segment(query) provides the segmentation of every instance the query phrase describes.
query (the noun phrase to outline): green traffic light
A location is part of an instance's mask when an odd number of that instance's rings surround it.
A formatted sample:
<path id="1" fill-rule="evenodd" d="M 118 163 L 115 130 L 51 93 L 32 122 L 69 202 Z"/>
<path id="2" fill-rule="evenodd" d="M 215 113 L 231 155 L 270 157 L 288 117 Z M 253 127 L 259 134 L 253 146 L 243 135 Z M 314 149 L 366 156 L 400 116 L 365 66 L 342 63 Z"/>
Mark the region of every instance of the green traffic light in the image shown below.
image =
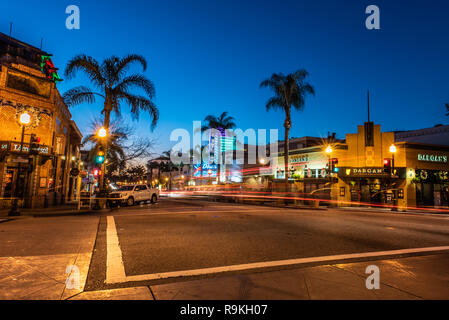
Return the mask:
<path id="1" fill-rule="evenodd" d="M 104 156 L 97 156 L 96 161 L 97 164 L 101 164 L 104 163 L 105 159 Z"/>

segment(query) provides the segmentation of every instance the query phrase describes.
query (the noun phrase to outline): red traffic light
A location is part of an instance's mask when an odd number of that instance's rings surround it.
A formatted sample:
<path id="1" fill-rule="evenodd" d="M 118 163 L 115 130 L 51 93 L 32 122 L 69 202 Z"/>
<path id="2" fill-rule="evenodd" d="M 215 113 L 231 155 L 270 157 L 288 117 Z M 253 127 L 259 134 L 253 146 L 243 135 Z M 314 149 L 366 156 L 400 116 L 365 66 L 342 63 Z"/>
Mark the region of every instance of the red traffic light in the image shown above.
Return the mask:
<path id="1" fill-rule="evenodd" d="M 390 166 L 390 159 L 385 159 L 384 161 L 384 165 L 388 166 L 389 164 Z"/>

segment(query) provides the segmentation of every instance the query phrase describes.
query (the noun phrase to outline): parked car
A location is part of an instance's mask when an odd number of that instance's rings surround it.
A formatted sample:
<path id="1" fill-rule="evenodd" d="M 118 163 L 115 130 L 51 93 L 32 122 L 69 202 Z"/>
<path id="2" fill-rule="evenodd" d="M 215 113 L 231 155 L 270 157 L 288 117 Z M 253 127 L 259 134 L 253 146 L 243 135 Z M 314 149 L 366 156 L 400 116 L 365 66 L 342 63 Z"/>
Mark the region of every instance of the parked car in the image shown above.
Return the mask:
<path id="1" fill-rule="evenodd" d="M 152 188 L 151 185 L 141 184 L 136 185 L 126 185 L 122 186 L 117 190 L 110 193 L 108 202 L 110 206 L 119 205 L 124 204 L 130 206 L 144 202 L 151 201 L 151 203 L 156 203 L 159 199 L 159 190 L 156 188 Z"/>

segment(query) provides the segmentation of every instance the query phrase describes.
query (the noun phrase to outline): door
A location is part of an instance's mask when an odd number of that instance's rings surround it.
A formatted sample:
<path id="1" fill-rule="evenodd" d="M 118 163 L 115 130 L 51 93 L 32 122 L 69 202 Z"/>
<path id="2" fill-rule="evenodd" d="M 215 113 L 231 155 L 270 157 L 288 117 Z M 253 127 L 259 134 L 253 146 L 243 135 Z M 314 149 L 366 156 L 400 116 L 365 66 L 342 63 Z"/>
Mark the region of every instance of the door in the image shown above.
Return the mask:
<path id="1" fill-rule="evenodd" d="M 416 185 L 416 192 L 417 206 L 433 207 L 434 205 L 434 194 L 433 185 L 429 183 L 422 183 Z"/>
<path id="2" fill-rule="evenodd" d="M 135 188 L 136 193 L 136 201 L 143 201 L 148 200 L 148 190 L 146 186 L 144 185 L 140 185 Z"/>
<path id="3" fill-rule="evenodd" d="M 8 199 L 13 197 L 14 191 L 13 187 L 14 185 L 14 180 L 16 175 L 16 171 L 12 169 L 8 169 L 6 172 L 5 178 L 4 181 L 5 187 L 3 195 L 3 198 Z"/>

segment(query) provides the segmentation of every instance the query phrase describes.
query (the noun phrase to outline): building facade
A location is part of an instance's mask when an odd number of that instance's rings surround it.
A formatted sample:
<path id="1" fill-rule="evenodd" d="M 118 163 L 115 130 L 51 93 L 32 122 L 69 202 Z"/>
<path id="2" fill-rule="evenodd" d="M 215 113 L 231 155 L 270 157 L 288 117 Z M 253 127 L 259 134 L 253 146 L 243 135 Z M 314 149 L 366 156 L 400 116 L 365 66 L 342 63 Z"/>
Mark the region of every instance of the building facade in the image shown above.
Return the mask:
<path id="1" fill-rule="evenodd" d="M 334 186 L 335 200 L 342 206 L 350 204 L 367 204 L 397 206 L 399 210 L 405 210 L 409 208 L 423 207 L 436 208 L 448 206 L 449 165 L 448 161 L 449 151 L 448 146 L 400 141 L 396 141 L 395 132 L 381 132 L 381 126 L 367 123 L 363 126 L 358 126 L 358 133 L 346 135 L 347 153 L 339 161 L 338 183 Z"/>
<path id="2" fill-rule="evenodd" d="M 20 206 L 33 208 L 61 204 L 73 199 L 77 188 L 76 178 L 73 174 L 79 166 L 79 147 L 81 143 L 82 136 L 61 97 L 56 86 L 58 78 L 49 54 L 29 45 L 0 33 L 0 151 L 0 208 L 10 207 L 12 199 L 17 198 Z"/>
<path id="3" fill-rule="evenodd" d="M 430 143 L 434 134 L 440 135 L 446 128 L 427 129 L 405 134 L 381 131 L 381 126 L 369 122 L 358 127 L 357 133 L 346 134 L 346 140 L 340 140 L 330 137 L 326 139 L 311 137 L 298 138 L 290 140 L 289 165 L 289 174 L 290 190 L 307 202 L 319 199 L 328 204 L 342 206 L 376 206 L 397 207 L 400 211 L 412 208 L 448 208 L 449 164 L 449 146 Z M 283 148 L 280 143 L 276 166 L 256 165 L 245 177 L 248 186 L 257 186 L 272 191 L 276 191 L 275 185 L 279 185 L 281 191 L 285 181 Z M 414 141 L 413 136 L 423 140 L 424 132 L 426 136 L 426 143 Z M 270 187 L 266 181 L 273 183 Z"/>

